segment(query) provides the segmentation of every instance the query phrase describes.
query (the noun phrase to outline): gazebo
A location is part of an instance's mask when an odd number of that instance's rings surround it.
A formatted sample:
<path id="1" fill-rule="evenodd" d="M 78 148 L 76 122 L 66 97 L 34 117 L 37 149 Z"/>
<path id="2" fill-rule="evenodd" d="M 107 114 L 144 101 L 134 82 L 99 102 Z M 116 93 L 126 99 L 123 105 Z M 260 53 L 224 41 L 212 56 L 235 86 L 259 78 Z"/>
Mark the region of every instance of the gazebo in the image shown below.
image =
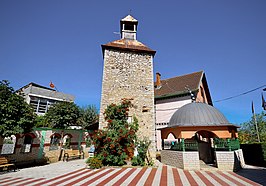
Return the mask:
<path id="1" fill-rule="evenodd" d="M 199 102 L 193 102 L 183 106 L 173 114 L 167 127 L 161 129 L 161 136 L 163 149 L 161 153 L 162 162 L 185 169 L 200 169 L 200 164 L 210 164 L 221 169 L 234 169 L 236 168 L 234 163 L 229 166 L 231 157 L 233 163 L 235 156 L 235 151 L 239 152 L 239 143 L 237 137 L 237 130 L 238 126 L 230 123 L 221 112 L 211 105 Z M 174 153 L 177 158 L 172 158 Z M 241 158 L 242 156 L 242 150 L 241 152 Z"/>

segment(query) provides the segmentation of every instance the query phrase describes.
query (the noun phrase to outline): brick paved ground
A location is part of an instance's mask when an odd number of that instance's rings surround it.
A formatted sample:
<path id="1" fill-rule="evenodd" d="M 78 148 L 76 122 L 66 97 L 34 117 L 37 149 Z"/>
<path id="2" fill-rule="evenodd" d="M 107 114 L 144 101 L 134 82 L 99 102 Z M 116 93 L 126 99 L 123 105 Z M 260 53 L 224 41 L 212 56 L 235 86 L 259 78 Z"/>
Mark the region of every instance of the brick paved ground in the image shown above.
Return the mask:
<path id="1" fill-rule="evenodd" d="M 260 185 L 252 181 L 233 172 L 221 171 L 186 171 L 169 166 L 161 165 L 157 168 L 148 167 L 142 168 L 106 168 L 98 170 L 91 170 L 86 168 L 85 165 L 84 160 L 74 160 L 76 161 L 60 162 L 44 166 L 22 169 L 16 172 L 11 172 L 0 175 L 0 186 L 9 185 L 36 185 L 90 185 L 162 185 L 234 185 Z"/>

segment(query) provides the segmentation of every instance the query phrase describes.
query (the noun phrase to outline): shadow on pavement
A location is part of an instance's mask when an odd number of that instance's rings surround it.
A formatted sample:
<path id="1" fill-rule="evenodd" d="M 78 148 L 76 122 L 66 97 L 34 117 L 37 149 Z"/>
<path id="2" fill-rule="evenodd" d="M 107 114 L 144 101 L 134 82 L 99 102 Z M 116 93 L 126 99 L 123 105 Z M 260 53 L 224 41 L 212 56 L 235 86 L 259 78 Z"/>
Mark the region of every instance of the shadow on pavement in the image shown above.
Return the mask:
<path id="1" fill-rule="evenodd" d="M 245 168 L 235 173 L 241 176 L 251 180 L 262 185 L 266 185 L 266 169 L 264 168 Z"/>

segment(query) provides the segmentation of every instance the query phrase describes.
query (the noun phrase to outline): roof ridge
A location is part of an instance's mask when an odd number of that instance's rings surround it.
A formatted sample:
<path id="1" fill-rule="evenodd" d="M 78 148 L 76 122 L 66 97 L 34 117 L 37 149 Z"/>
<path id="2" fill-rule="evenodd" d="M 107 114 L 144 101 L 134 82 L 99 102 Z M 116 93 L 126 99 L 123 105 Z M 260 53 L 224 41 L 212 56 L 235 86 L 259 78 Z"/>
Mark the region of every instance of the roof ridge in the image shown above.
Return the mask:
<path id="1" fill-rule="evenodd" d="M 202 69 L 201 71 L 190 73 L 182 75 L 169 78 L 160 80 L 163 81 L 165 81 L 179 77 L 182 77 L 195 74 L 197 73 L 201 73 L 204 74 L 204 72 Z"/>
<path id="2" fill-rule="evenodd" d="M 31 85 L 41 88 L 48 89 L 46 90 L 57 91 L 53 89 L 42 85 L 38 84 L 34 82 L 31 82 L 27 84 L 17 90 L 18 91 L 23 90 L 21 89 L 26 88 L 30 86 Z"/>

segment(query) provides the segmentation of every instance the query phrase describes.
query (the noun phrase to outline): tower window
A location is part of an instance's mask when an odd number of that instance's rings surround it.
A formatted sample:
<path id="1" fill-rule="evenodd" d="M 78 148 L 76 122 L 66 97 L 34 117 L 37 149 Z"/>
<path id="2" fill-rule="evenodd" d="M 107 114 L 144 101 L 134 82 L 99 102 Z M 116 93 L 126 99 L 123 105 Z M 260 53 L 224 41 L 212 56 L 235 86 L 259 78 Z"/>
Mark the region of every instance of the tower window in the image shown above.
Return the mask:
<path id="1" fill-rule="evenodd" d="M 124 27 L 125 31 L 126 30 L 134 31 L 134 25 L 132 24 L 125 24 Z"/>
<path id="2" fill-rule="evenodd" d="M 60 143 L 59 145 L 60 141 L 61 135 L 57 133 L 56 133 L 52 135 L 51 134 L 50 146 L 49 151 L 54 150 L 58 150 Z"/>

